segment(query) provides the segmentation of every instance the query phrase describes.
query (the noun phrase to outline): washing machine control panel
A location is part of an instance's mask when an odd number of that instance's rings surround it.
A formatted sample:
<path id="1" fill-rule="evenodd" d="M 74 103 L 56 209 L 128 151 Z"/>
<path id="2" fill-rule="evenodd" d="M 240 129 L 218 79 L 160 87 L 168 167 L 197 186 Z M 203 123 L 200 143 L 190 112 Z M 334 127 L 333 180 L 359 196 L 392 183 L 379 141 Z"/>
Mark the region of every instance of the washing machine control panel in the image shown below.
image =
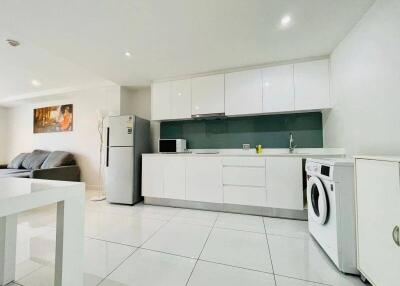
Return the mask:
<path id="1" fill-rule="evenodd" d="M 328 176 L 329 178 L 330 174 L 330 169 L 331 167 L 329 166 L 321 165 L 321 172 L 320 170 L 321 175 Z"/>
<path id="2" fill-rule="evenodd" d="M 332 177 L 332 166 L 320 164 L 315 162 L 307 161 L 306 166 L 305 168 L 308 175 L 313 176 L 323 177 L 330 178 Z"/>

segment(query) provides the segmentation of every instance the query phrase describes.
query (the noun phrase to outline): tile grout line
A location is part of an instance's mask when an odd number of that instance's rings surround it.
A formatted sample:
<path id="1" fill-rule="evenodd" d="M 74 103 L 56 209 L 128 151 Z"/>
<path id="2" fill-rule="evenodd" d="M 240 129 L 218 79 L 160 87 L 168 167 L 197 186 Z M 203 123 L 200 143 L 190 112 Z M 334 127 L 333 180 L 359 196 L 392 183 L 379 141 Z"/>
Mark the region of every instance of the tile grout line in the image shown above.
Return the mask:
<path id="1" fill-rule="evenodd" d="M 240 266 L 232 265 L 224 263 L 212 261 L 203 259 L 199 259 L 199 261 L 201 261 L 215 264 L 220 265 L 226 266 L 230 267 L 235 268 L 246 270 L 260 273 L 274 275 L 273 273 L 260 270 L 248 268 Z"/>
<path id="2" fill-rule="evenodd" d="M 323 286 L 333 286 L 335 285 L 329 284 L 327 284 L 320 282 L 313 281 L 307 280 L 300 278 L 284 275 L 279 274 L 275 274 L 275 276 L 283 277 L 292 279 L 301 281 L 306 282 L 307 282 L 320 285 Z"/>
<path id="3" fill-rule="evenodd" d="M 97 286 L 101 284 L 113 273 L 127 260 L 135 254 L 139 249 L 140 248 L 136 248 L 133 252 L 120 262 L 112 271 L 99 281 L 96 285 Z"/>
<path id="4" fill-rule="evenodd" d="M 159 228 L 147 239 L 138 247 L 125 259 L 120 263 L 107 275 L 98 283 L 97 282 L 96 286 L 100 285 L 113 273 L 125 262 L 137 252 L 141 249 L 144 244 L 152 238 L 164 227 L 171 221 L 172 217 L 168 220 Z"/>
<path id="5" fill-rule="evenodd" d="M 220 213 L 218 212 L 216 217 L 212 226 L 205 242 L 204 241 L 203 247 L 198 256 L 191 272 L 189 276 L 185 285 L 186 286 L 187 286 L 190 281 L 191 278 L 197 265 L 199 260 L 200 260 L 201 255 L 203 252 L 211 234 L 214 229 L 216 223 L 220 215 Z"/>
<path id="6" fill-rule="evenodd" d="M 215 212 L 217 215 L 212 224 L 207 226 L 194 223 L 189 223 L 179 222 L 182 224 L 194 225 L 198 226 L 209 227 L 210 231 L 197 258 L 189 257 L 177 254 L 160 251 L 158 250 L 148 249 L 143 246 L 165 227 L 171 223 L 174 218 L 179 217 L 180 210 L 164 219 L 154 218 L 149 217 L 148 219 L 152 219 L 165 222 L 160 227 L 141 244 L 137 246 L 111 241 L 90 236 L 85 236 L 86 238 L 124 246 L 135 249 L 124 259 L 107 275 L 99 281 L 97 285 L 101 284 L 124 263 L 137 252 L 141 249 L 148 251 L 156 252 L 188 259 L 195 260 L 195 263 L 191 272 L 185 285 L 188 285 L 198 263 L 200 261 L 241 269 L 268 274 L 272 274 L 276 285 L 277 282 L 276 277 L 284 277 L 297 280 L 314 283 L 323 286 L 332 286 L 331 284 L 327 284 L 323 282 L 317 282 L 275 273 L 274 267 L 272 261 L 272 256 L 268 236 L 278 236 L 296 239 L 306 240 L 310 238 L 303 238 L 282 234 L 271 234 L 267 233 L 267 228 L 264 217 L 260 216 L 263 222 L 264 233 L 254 231 L 244 230 L 226 227 L 218 227 L 217 222 L 222 213 L 220 212 Z M 272 268 L 272 273 L 264 271 L 227 264 L 211 261 L 200 258 L 205 249 L 205 248 L 214 229 L 223 229 L 258 234 L 264 234 L 266 239 Z M 21 279 L 13 282 L 19 286 L 23 286 L 18 281 L 24 279 L 33 273 L 44 268 L 44 265 L 25 275 Z M 55 231 L 55 227 L 48 227 L 52 228 L 44 233 L 45 234 Z M 117 215 L 132 216 L 127 214 L 115 214 Z"/>
<path id="7" fill-rule="evenodd" d="M 12 282 L 13 283 L 15 283 L 19 285 L 23 285 L 22 284 L 18 284 L 18 282 L 26 278 L 36 272 L 40 270 L 45 267 L 46 267 L 46 265 L 42 265 L 36 269 L 31 271 L 28 273 L 24 275 L 20 278 L 19 279 Z"/>
<path id="8" fill-rule="evenodd" d="M 262 216 L 262 221 L 264 226 L 265 236 L 267 244 L 270 260 L 272 270 L 273 274 L 273 275 L 275 286 L 277 286 L 275 275 L 275 273 L 272 259 L 272 255 L 269 244 L 267 232 L 264 218 Z"/>

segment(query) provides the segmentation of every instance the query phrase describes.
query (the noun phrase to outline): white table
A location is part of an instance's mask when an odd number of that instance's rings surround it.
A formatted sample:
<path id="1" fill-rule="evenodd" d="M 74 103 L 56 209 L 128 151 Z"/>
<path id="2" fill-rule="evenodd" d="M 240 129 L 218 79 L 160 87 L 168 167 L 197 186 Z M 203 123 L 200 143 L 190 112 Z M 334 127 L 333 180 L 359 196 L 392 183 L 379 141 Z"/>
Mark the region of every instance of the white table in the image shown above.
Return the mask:
<path id="1" fill-rule="evenodd" d="M 55 260 L 55 278 L 54 285 L 59 286 L 83 286 L 83 259 L 84 237 L 84 199 L 85 187 L 84 183 L 67 182 L 13 178 L 0 179 L 0 286 L 4 285 L 15 280 L 16 245 L 17 225 L 17 214 L 24 211 L 55 203 L 57 203 L 56 259 Z"/>

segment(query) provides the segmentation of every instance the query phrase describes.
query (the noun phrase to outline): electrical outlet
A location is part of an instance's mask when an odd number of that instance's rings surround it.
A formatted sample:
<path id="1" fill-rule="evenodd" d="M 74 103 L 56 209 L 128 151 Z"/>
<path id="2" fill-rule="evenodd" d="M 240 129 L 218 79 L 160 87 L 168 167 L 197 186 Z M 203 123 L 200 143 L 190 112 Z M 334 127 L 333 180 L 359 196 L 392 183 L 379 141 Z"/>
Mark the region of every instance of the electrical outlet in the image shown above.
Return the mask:
<path id="1" fill-rule="evenodd" d="M 242 144 L 242 149 L 245 150 L 250 150 L 250 144 Z"/>

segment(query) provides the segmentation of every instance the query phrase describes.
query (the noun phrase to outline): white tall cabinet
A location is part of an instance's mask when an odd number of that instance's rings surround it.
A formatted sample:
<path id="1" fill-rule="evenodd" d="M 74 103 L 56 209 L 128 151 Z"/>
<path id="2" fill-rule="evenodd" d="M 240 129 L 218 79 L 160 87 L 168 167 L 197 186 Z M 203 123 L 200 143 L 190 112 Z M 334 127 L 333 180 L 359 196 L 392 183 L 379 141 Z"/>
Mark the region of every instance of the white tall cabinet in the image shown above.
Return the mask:
<path id="1" fill-rule="evenodd" d="M 388 286 L 399 285 L 400 261 L 400 236 L 399 232 L 400 222 L 400 158 L 378 157 L 357 157 L 355 166 L 356 171 L 356 209 L 357 231 L 358 259 L 358 267 L 362 274 L 375 286 Z"/>
<path id="2" fill-rule="evenodd" d="M 258 69 L 252 70 L 229 73 L 225 75 L 225 115 L 241 115 L 261 113 L 263 112 L 263 107 L 262 103 L 263 99 L 262 90 L 262 77 L 261 70 Z"/>
<path id="3" fill-rule="evenodd" d="M 191 85 L 192 83 L 192 115 L 212 114 L 225 112 L 225 83 L 224 74 L 219 74 L 215 75 L 192 78 Z"/>
<path id="4" fill-rule="evenodd" d="M 293 65 L 282 65 L 284 66 L 269 67 L 262 70 L 263 99 L 263 113 L 276 112 L 281 112 L 294 111 L 295 103 L 294 83 L 293 76 Z"/>

